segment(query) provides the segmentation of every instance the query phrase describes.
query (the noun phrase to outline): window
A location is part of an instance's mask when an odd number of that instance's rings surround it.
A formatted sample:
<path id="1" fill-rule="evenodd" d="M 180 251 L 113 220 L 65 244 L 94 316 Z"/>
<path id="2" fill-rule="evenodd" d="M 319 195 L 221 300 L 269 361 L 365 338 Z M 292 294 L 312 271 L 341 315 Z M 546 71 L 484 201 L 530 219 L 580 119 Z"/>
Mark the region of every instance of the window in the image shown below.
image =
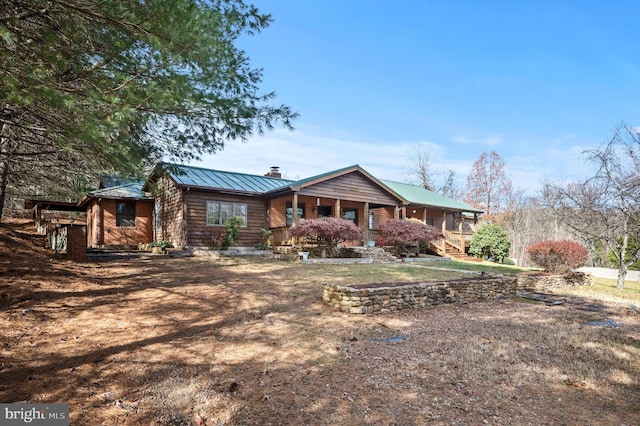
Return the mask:
<path id="1" fill-rule="evenodd" d="M 136 215 L 135 202 L 118 202 L 116 206 L 116 227 L 135 227 L 135 217 Z"/>
<path id="2" fill-rule="evenodd" d="M 357 208 L 343 208 L 343 216 L 342 214 L 343 219 L 349 220 L 353 222 L 354 224 L 358 225 L 358 212 Z"/>
<path id="3" fill-rule="evenodd" d="M 234 217 L 240 217 L 243 221 L 243 227 L 247 227 L 247 205 L 243 204 L 223 202 L 207 202 L 206 222 L 208 226 L 223 225 L 230 219 Z"/>
<path id="4" fill-rule="evenodd" d="M 292 220 L 293 218 L 293 211 L 292 202 L 287 201 L 286 204 L 286 226 L 292 226 L 293 222 Z M 305 218 L 305 203 L 298 203 L 297 213 L 297 217 L 298 219 Z"/>
<path id="5" fill-rule="evenodd" d="M 331 206 L 318 206 L 317 209 L 318 217 L 331 217 L 332 215 L 332 210 Z"/>
<path id="6" fill-rule="evenodd" d="M 434 226 L 434 219 L 432 218 L 427 218 L 427 220 L 426 224 L 432 226 Z"/>

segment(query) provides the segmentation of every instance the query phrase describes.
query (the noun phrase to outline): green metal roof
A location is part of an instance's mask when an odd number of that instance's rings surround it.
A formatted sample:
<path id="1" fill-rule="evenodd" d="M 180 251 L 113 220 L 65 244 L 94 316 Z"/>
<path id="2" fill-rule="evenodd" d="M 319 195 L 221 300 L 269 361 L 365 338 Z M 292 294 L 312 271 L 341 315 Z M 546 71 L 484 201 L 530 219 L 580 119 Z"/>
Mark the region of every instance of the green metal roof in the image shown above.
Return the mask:
<path id="1" fill-rule="evenodd" d="M 179 186 L 229 190 L 262 194 L 278 188 L 285 187 L 291 185 L 294 181 L 286 179 L 257 175 L 207 169 L 190 166 L 171 164 L 164 164 L 167 171 Z"/>
<path id="2" fill-rule="evenodd" d="M 128 199 L 153 199 L 153 197 L 149 196 L 142 190 L 144 182 L 142 181 L 138 181 L 134 182 L 130 182 L 125 184 L 96 190 L 88 193 L 88 196 L 95 198 Z"/>
<path id="3" fill-rule="evenodd" d="M 379 180 L 385 185 L 412 204 L 445 208 L 449 210 L 465 212 L 482 213 L 483 211 L 453 199 L 447 197 L 419 186 L 403 183 L 384 180 Z"/>

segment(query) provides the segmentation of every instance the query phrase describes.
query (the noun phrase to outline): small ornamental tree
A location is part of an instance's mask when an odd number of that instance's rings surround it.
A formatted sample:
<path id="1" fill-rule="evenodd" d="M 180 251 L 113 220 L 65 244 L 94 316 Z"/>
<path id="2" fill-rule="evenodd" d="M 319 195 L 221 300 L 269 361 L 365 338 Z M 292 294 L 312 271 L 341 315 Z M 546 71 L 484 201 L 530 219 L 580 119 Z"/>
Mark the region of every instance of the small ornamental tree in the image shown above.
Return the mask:
<path id="1" fill-rule="evenodd" d="M 432 226 L 425 224 L 418 220 L 405 220 L 391 219 L 382 223 L 379 228 L 379 233 L 375 243 L 381 246 L 392 245 L 396 247 L 398 253 L 405 252 L 409 243 L 416 242 L 426 244 L 434 240 L 442 238 L 442 233 L 438 231 Z"/>
<path id="2" fill-rule="evenodd" d="M 345 219 L 332 217 L 324 217 L 322 218 L 306 220 L 302 218 L 291 230 L 291 235 L 295 237 L 302 238 L 305 242 L 316 245 L 321 251 L 321 257 L 326 257 L 327 250 L 335 249 L 339 243 L 350 240 L 361 240 L 363 237 L 363 232 L 351 221 Z"/>
<path id="3" fill-rule="evenodd" d="M 545 269 L 545 271 L 553 273 L 566 273 L 578 267 L 584 266 L 588 258 L 588 252 L 586 248 L 574 241 L 542 241 L 529 245 L 526 250 L 532 262 L 536 265 Z"/>
<path id="4" fill-rule="evenodd" d="M 500 262 L 509 255 L 510 241 L 505 231 L 499 226 L 495 224 L 485 224 L 475 233 L 471 241 L 469 249 L 469 254 L 477 257 Z"/>

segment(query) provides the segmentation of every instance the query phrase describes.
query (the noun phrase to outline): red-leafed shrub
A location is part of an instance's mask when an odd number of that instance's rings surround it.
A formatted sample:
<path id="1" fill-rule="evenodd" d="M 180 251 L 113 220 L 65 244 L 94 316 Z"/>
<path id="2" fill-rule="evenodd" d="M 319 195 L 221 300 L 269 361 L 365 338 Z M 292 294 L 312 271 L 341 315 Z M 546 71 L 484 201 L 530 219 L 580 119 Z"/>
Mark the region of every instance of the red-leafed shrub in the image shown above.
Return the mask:
<path id="1" fill-rule="evenodd" d="M 545 271 L 553 273 L 566 273 L 573 269 L 583 266 L 588 258 L 588 253 L 586 248 L 576 242 L 566 241 L 542 241 L 529 245 L 526 250 L 532 262 L 536 265 L 545 269 Z"/>
<path id="2" fill-rule="evenodd" d="M 399 252 L 403 252 L 408 244 L 416 242 L 426 244 L 434 240 L 442 238 L 442 233 L 438 231 L 432 226 L 423 223 L 417 220 L 402 220 L 392 219 L 386 221 L 379 226 L 379 233 L 375 243 L 381 246 L 390 245 L 395 245 Z"/>
<path id="3" fill-rule="evenodd" d="M 291 230 L 291 235 L 303 239 L 306 243 L 315 244 L 321 249 L 321 256 L 325 258 L 327 249 L 334 249 L 339 243 L 350 240 L 361 240 L 363 237 L 363 232 L 351 221 L 340 218 L 328 217 L 306 220 L 302 218 Z"/>

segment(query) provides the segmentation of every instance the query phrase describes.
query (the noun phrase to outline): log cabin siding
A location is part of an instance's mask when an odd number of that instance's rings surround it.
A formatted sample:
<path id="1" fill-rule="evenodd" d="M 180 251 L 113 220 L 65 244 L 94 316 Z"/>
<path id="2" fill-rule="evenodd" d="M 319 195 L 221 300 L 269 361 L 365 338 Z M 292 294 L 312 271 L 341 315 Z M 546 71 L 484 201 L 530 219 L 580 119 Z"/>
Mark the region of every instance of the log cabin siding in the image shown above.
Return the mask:
<path id="1" fill-rule="evenodd" d="M 395 205 L 399 202 L 380 186 L 376 185 L 370 180 L 358 172 L 353 172 L 345 175 L 339 176 L 301 189 L 299 194 L 313 197 L 317 197 L 341 199 L 347 198 L 352 201 L 367 202 L 381 204 Z"/>
<path id="2" fill-rule="evenodd" d="M 410 205 L 406 207 L 406 212 L 405 217 L 417 219 L 426 223 L 426 224 L 430 224 L 438 230 L 446 229 L 451 230 L 455 229 L 454 226 L 453 212 L 446 212 L 441 209 L 426 207 L 422 207 Z M 445 222 L 445 215 L 446 219 L 445 228 L 443 228 L 443 222 Z M 414 209 L 416 212 L 412 213 Z"/>
<path id="3" fill-rule="evenodd" d="M 186 235 L 187 245 L 191 247 L 199 247 L 206 248 L 211 245 L 211 228 L 223 225 L 207 225 L 207 202 L 218 202 L 243 204 L 247 206 L 247 225 L 240 228 L 238 235 L 239 240 L 233 245 L 250 247 L 262 242 L 262 229 L 267 228 L 266 215 L 266 201 L 262 198 L 257 197 L 223 194 L 204 191 L 191 190 L 186 192 L 184 197 L 187 217 L 186 223 L 187 229 Z"/>

